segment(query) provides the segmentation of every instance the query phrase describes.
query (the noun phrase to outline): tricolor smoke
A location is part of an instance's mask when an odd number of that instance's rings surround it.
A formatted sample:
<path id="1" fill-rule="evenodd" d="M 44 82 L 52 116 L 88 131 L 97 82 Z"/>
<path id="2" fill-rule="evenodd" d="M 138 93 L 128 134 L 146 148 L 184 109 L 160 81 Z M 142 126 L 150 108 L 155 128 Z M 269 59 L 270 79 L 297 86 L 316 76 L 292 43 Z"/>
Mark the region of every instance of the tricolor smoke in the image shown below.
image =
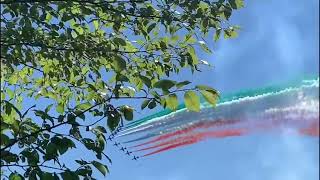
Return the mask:
<path id="1" fill-rule="evenodd" d="M 223 97 L 214 109 L 205 103 L 202 104 L 201 111 L 198 113 L 188 111 L 182 104 L 177 112 L 171 112 L 166 110 L 145 118 L 126 125 L 116 138 L 118 138 L 124 143 L 129 143 L 133 151 L 140 152 L 150 151 L 141 156 L 146 156 L 161 152 L 178 147 L 195 143 L 208 138 L 217 138 L 239 136 L 257 133 L 280 133 L 288 128 L 304 135 L 319 137 L 319 78 L 312 80 L 304 81 L 283 87 L 276 87 L 264 89 L 256 91 L 250 91 L 231 96 Z"/>

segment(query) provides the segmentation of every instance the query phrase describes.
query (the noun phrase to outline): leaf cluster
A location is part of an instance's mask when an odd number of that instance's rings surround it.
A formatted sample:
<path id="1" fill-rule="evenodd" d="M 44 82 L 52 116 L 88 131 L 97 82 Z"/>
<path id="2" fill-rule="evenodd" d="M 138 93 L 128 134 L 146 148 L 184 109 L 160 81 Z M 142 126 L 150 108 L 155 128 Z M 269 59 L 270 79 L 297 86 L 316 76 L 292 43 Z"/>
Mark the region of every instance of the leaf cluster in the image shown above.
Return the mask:
<path id="1" fill-rule="evenodd" d="M 216 1 L 198 0 L 158 0 L 154 1 L 140 0 L 18 0 L 1 0 L 1 7 L 1 164 L 2 170 L 1 175 L 10 179 L 93 179 L 93 168 L 105 175 L 109 170 L 105 160 L 111 163 L 110 158 L 104 153 L 108 138 L 125 120 L 129 121 L 134 119 L 134 113 L 138 110 L 129 105 L 134 101 L 141 100 L 141 109 L 147 108 L 152 109 L 158 106 L 175 110 L 178 106 L 178 95 L 183 92 L 185 105 L 191 111 L 200 111 L 200 94 L 210 103 L 214 105 L 218 97 L 217 91 L 209 87 L 191 85 L 190 81 L 177 82 L 171 79 L 172 75 L 180 73 L 182 69 L 189 69 L 193 73 L 203 66 L 208 65 L 207 61 L 199 60 L 197 54 L 201 51 L 212 53 L 204 40 L 209 34 L 216 41 L 223 32 L 226 38 L 235 37 L 239 28 L 228 23 L 233 11 L 243 7 L 243 0 L 220 0 Z M 63 162 L 62 158 L 80 147 L 96 156 L 96 160 L 84 159 L 75 159 L 72 166 Z M 20 170 L 10 172 L 13 166 Z M 121 104 L 121 99 L 125 99 L 127 103 Z"/>

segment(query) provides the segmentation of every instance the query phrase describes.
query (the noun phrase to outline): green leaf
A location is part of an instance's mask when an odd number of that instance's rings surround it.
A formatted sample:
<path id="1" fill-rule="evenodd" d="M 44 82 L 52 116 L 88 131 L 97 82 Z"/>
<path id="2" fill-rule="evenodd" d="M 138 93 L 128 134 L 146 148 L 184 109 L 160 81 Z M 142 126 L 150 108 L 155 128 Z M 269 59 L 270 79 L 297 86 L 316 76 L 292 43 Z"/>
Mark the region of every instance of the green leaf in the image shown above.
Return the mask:
<path id="1" fill-rule="evenodd" d="M 167 97 L 169 98 L 166 98 L 166 107 L 167 107 L 172 110 L 176 110 L 178 106 L 178 99 L 176 94 L 171 94 Z"/>
<path id="2" fill-rule="evenodd" d="M 151 87 L 151 80 L 145 76 L 141 75 L 140 74 L 140 78 L 145 85 L 149 88 Z"/>
<path id="3" fill-rule="evenodd" d="M 97 137 L 98 142 L 98 146 L 96 147 L 98 147 L 98 151 L 95 152 L 102 152 L 104 150 L 105 146 L 105 139 L 104 139 L 102 134 L 99 134 Z"/>
<path id="4" fill-rule="evenodd" d="M 48 144 L 46 148 L 46 149 L 45 159 L 49 159 L 48 160 L 52 159 L 57 156 L 57 149 L 58 151 L 57 145 L 51 142 L 51 143 Z"/>
<path id="5" fill-rule="evenodd" d="M 123 110 L 122 110 L 124 114 L 125 119 L 128 120 L 132 120 L 133 118 L 133 108 L 132 108 L 128 106 L 123 106 Z"/>
<path id="6" fill-rule="evenodd" d="M 84 29 L 81 27 L 77 27 L 75 30 L 81 35 L 84 33 Z"/>
<path id="7" fill-rule="evenodd" d="M 105 128 L 101 126 L 98 126 L 94 128 L 101 133 L 107 133 L 106 129 Z"/>
<path id="8" fill-rule="evenodd" d="M 49 12 L 47 13 L 46 14 L 46 20 L 44 20 L 48 23 L 51 21 L 52 17 L 52 16 Z"/>
<path id="9" fill-rule="evenodd" d="M 114 41 L 117 45 L 118 44 L 122 46 L 125 46 L 126 45 L 126 41 L 124 39 L 117 37 L 115 39 L 114 37 Z"/>
<path id="10" fill-rule="evenodd" d="M 7 91 L 7 95 L 8 94 L 10 99 L 12 99 L 14 96 L 15 95 L 13 91 L 8 88 L 6 91 Z"/>
<path id="11" fill-rule="evenodd" d="M 219 39 L 221 34 L 221 29 L 217 29 L 214 35 L 214 40 L 216 43 Z"/>
<path id="12" fill-rule="evenodd" d="M 83 103 L 76 106 L 75 109 L 84 110 L 86 110 L 90 108 L 91 107 L 92 107 L 91 103 L 87 102 L 85 103 Z"/>
<path id="13" fill-rule="evenodd" d="M 147 32 L 149 33 L 154 29 L 157 24 L 156 23 L 152 23 L 149 27 L 148 25 Z"/>
<path id="14" fill-rule="evenodd" d="M 93 23 L 95 30 L 98 30 L 99 26 L 99 21 L 98 20 L 94 20 Z"/>
<path id="15" fill-rule="evenodd" d="M 144 100 L 141 105 L 141 110 L 142 110 L 150 103 L 151 99 L 146 99 L 148 100 Z"/>
<path id="16" fill-rule="evenodd" d="M 175 86 L 176 82 L 171 80 L 165 79 L 161 80 L 160 80 L 153 85 L 154 88 L 160 88 L 166 90 L 168 90 L 174 86 Z"/>
<path id="17" fill-rule="evenodd" d="M 78 168 L 76 172 L 78 175 L 85 176 L 89 175 L 89 177 L 92 173 L 91 167 L 90 169 L 84 168 L 79 168 L 79 170 Z"/>
<path id="18" fill-rule="evenodd" d="M 179 89 L 191 83 L 190 81 L 183 81 L 178 83 L 177 82 L 176 87 Z"/>
<path id="19" fill-rule="evenodd" d="M 56 109 L 57 112 L 61 114 L 65 113 L 64 112 L 64 104 L 62 103 L 58 103 L 58 105 Z"/>
<path id="20" fill-rule="evenodd" d="M 212 51 L 207 47 L 206 43 L 202 42 L 204 43 L 200 43 L 201 48 L 207 53 L 212 53 Z"/>
<path id="21" fill-rule="evenodd" d="M 114 131 L 118 125 L 120 121 L 120 116 L 117 114 L 111 114 L 107 116 L 109 117 L 108 118 L 107 122 L 108 126 L 112 132 L 113 131 Z"/>
<path id="22" fill-rule="evenodd" d="M 184 98 L 185 104 L 188 110 L 199 112 L 200 110 L 200 99 L 195 92 L 191 91 L 187 91 L 184 95 Z"/>
<path id="23" fill-rule="evenodd" d="M 92 161 L 92 165 L 96 168 L 97 168 L 105 177 L 106 173 L 109 173 L 109 171 L 106 165 L 104 165 L 101 163 L 97 161 Z"/>
<path id="24" fill-rule="evenodd" d="M 86 138 L 84 138 L 81 140 L 87 149 L 91 150 L 95 148 L 95 143 L 92 139 Z"/>
<path id="25" fill-rule="evenodd" d="M 125 69 L 126 69 L 126 61 L 119 56 L 115 56 L 113 59 L 113 66 L 116 72 L 120 72 Z"/>
<path id="26" fill-rule="evenodd" d="M 16 107 L 11 103 L 8 101 L 4 100 L 5 104 L 5 110 L 6 114 L 9 114 L 7 115 L 11 114 L 12 109 L 16 110 L 14 111 L 20 116 L 18 117 L 22 117 L 22 116 L 21 112 L 16 108 L 18 107 Z"/>
<path id="27" fill-rule="evenodd" d="M 198 88 L 196 89 L 203 90 L 207 90 L 216 91 L 216 90 L 208 86 L 204 85 L 198 85 L 194 87 Z"/>
<path id="28" fill-rule="evenodd" d="M 85 113 L 82 112 L 84 111 L 79 110 L 75 110 L 74 112 L 76 116 L 84 120 L 85 120 Z"/>
<path id="29" fill-rule="evenodd" d="M 46 180 L 55 180 L 54 174 L 53 173 L 43 172 L 41 176 L 41 179 Z"/>
<path id="30" fill-rule="evenodd" d="M 34 165 L 38 163 L 39 161 L 39 153 L 38 155 L 37 151 L 33 150 L 35 151 L 32 151 L 25 149 L 19 154 L 23 155 L 23 157 L 27 158 L 28 164 Z"/>
<path id="31" fill-rule="evenodd" d="M 1 90 L 1 100 L 4 100 L 6 96 L 5 93 L 4 94 Z"/>
<path id="32" fill-rule="evenodd" d="M 156 102 L 157 101 L 153 100 L 148 104 L 148 108 L 151 109 L 155 108 L 156 106 Z"/>
<path id="33" fill-rule="evenodd" d="M 76 116 L 72 114 L 68 114 L 67 117 L 67 121 L 71 123 L 75 122 Z"/>
<path id="34" fill-rule="evenodd" d="M 45 109 L 45 112 L 48 113 L 51 109 L 53 105 L 54 104 L 52 104 L 48 105 Z"/>
<path id="35" fill-rule="evenodd" d="M 244 0 L 228 0 L 228 1 L 233 9 L 239 9 L 244 7 Z"/>
<path id="36" fill-rule="evenodd" d="M 218 98 L 219 97 L 217 93 L 215 92 L 217 91 L 213 91 L 207 90 L 209 91 L 204 90 L 200 90 L 200 92 L 206 100 L 208 102 L 214 106 L 215 106 Z"/>
<path id="37" fill-rule="evenodd" d="M 226 20 L 230 20 L 229 19 L 232 13 L 232 8 L 228 6 L 224 6 L 225 8 L 223 12 L 223 16 L 224 16 Z"/>
<path id="38" fill-rule="evenodd" d="M 70 171 L 66 171 L 62 173 L 61 172 L 62 179 L 67 180 L 79 180 L 79 179 L 78 175 L 74 172 Z"/>
<path id="39" fill-rule="evenodd" d="M 233 28 L 233 27 L 228 28 L 230 29 L 224 30 L 224 37 L 225 39 L 232 38 L 236 38 L 238 35 L 236 30 L 234 29 Z"/>
<path id="40" fill-rule="evenodd" d="M 21 174 L 15 173 L 11 173 L 9 177 L 9 180 L 23 180 L 24 179 L 23 176 L 19 175 Z"/>
<path id="41" fill-rule="evenodd" d="M 198 59 L 195 52 L 194 48 L 192 46 L 188 46 L 188 52 L 190 55 L 192 60 L 192 64 L 198 64 Z"/>
<path id="42" fill-rule="evenodd" d="M 1 143 L 0 141 L 1 146 L 7 146 L 5 145 L 9 144 L 10 140 L 8 136 L 4 134 L 1 134 Z"/>

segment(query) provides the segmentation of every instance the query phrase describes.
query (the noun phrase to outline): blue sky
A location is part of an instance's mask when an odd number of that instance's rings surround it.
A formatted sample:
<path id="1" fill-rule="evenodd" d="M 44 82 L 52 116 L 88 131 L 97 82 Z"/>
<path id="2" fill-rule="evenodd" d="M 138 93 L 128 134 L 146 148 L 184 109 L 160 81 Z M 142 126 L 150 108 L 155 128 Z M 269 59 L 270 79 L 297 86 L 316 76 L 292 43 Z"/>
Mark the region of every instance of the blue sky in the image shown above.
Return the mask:
<path id="1" fill-rule="evenodd" d="M 229 40 L 221 40 L 217 43 L 211 42 L 210 47 L 214 50 L 214 54 L 210 55 L 200 54 L 201 57 L 214 65 L 214 69 L 207 69 L 193 76 L 187 73 L 180 76 L 191 80 L 197 84 L 207 84 L 213 86 L 223 93 L 234 92 L 242 89 L 255 88 L 282 82 L 306 75 L 319 74 L 319 1 L 315 0 L 304 1 L 292 0 L 247 0 L 245 8 L 235 13 L 233 17 L 232 22 L 241 26 L 242 28 L 237 39 Z M 176 149 L 136 161 L 132 161 L 110 144 L 107 148 L 108 154 L 112 157 L 113 163 L 109 168 L 111 172 L 106 179 L 122 179 L 141 180 L 145 179 L 162 180 L 186 180 L 193 179 L 210 180 L 215 179 L 236 180 L 302 180 L 306 179 L 311 180 L 319 178 L 319 138 L 314 138 L 284 134 L 282 135 L 256 135 L 252 136 L 203 141 L 197 144 Z M 152 112 L 137 114 L 136 119 L 145 116 Z M 74 157 L 83 156 L 83 154 L 73 154 Z M 100 175 L 98 179 L 104 179 Z"/>

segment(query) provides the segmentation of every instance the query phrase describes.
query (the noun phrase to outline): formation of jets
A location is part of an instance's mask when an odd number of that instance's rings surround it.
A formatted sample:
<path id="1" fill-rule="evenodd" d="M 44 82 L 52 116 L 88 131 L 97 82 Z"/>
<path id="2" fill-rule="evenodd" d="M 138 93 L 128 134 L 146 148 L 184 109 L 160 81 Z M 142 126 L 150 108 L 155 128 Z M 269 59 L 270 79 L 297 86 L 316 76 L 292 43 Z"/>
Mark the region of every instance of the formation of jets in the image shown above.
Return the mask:
<path id="1" fill-rule="evenodd" d="M 120 132 L 121 128 L 122 130 L 122 125 L 120 125 L 108 138 L 108 140 L 112 141 L 117 133 Z M 120 150 L 127 153 L 124 153 L 129 156 L 134 152 L 128 151 L 126 147 L 121 147 Z M 119 147 L 120 143 L 118 142 L 114 142 L 114 143 L 113 145 L 117 147 Z M 139 157 L 138 156 L 134 156 L 132 160 L 138 160 Z"/>
<path id="2" fill-rule="evenodd" d="M 122 125 L 121 125 L 112 133 L 111 134 L 108 138 L 108 140 L 112 141 L 116 134 L 121 131 L 122 127 Z"/>

